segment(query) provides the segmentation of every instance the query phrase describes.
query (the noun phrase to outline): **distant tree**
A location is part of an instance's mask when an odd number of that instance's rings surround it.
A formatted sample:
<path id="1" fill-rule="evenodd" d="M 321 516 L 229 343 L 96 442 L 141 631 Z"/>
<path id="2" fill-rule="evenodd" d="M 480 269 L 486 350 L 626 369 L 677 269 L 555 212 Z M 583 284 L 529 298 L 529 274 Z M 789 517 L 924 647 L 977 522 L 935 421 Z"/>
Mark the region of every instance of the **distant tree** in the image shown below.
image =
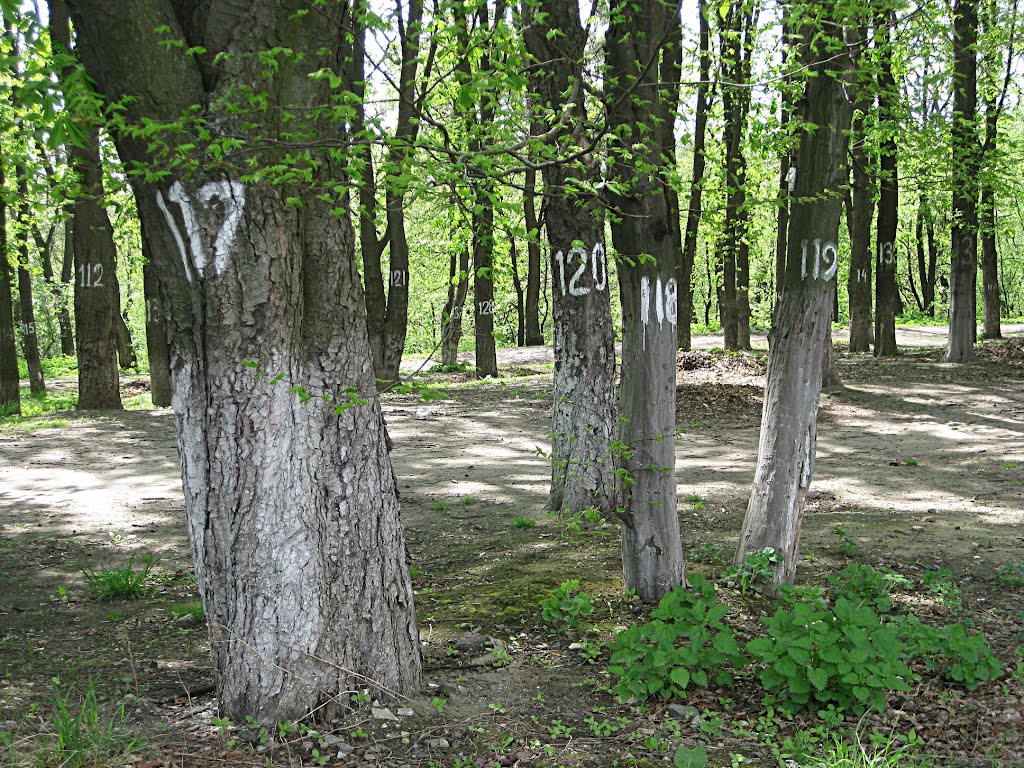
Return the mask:
<path id="1" fill-rule="evenodd" d="M 899 88 L 895 80 L 892 59 L 894 54 L 892 29 L 895 23 L 895 14 L 891 7 L 880 6 L 875 18 L 875 42 L 879 65 L 878 78 L 878 116 L 881 126 L 879 173 L 879 189 L 876 246 L 877 254 L 875 277 L 876 296 L 875 307 L 874 352 L 875 357 L 890 357 L 897 353 L 895 322 L 900 299 L 897 281 L 898 255 L 899 190 L 897 137 L 900 126 L 897 115 L 898 111 Z"/>
<path id="2" fill-rule="evenodd" d="M 6 195 L 0 194 L 0 413 L 21 413 L 20 396 L 20 383 L 15 329 L 12 273 L 8 251 Z M 3 163 L 0 161 L 0 190 L 4 189 L 5 179 Z"/>

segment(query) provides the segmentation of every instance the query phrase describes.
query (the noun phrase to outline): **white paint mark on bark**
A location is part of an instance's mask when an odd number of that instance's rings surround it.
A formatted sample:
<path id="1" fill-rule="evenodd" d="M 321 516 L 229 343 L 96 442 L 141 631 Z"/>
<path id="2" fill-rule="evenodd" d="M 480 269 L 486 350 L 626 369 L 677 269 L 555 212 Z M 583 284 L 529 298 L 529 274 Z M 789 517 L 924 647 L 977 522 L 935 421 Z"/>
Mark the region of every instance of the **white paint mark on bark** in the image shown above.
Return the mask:
<path id="1" fill-rule="evenodd" d="M 185 228 L 192 254 L 193 266 L 201 279 L 204 275 L 205 269 L 208 262 L 208 258 L 202 240 L 200 227 L 196 219 L 191 200 L 180 181 L 175 181 L 170 188 L 168 196 L 171 201 L 177 203 L 182 211 Z"/>
<path id="2" fill-rule="evenodd" d="M 183 239 L 176 222 L 165 202 L 162 192 L 158 190 L 156 194 L 156 204 L 163 214 L 171 231 L 179 250 L 179 253 L 184 267 L 187 280 L 191 283 L 193 279 L 191 267 Z"/>
<path id="3" fill-rule="evenodd" d="M 245 188 L 241 182 L 223 180 L 210 182 L 201 187 L 197 197 L 208 207 L 215 198 L 219 200 L 225 205 L 225 217 L 214 242 L 214 272 L 218 275 L 224 271 L 235 244 L 235 240 L 244 210 L 245 202 Z"/>
<path id="4" fill-rule="evenodd" d="M 570 249 L 567 260 L 570 265 L 573 263 L 574 258 L 578 258 L 580 262 L 578 267 L 571 279 L 568 288 L 569 294 L 577 297 L 581 297 L 590 293 L 590 288 L 578 284 L 580 278 L 583 274 L 586 268 L 588 256 L 587 250 L 583 246 Z"/>
<path id="5" fill-rule="evenodd" d="M 838 267 L 838 249 L 836 243 L 813 239 L 814 251 L 813 257 L 809 257 L 807 240 L 801 240 L 802 257 L 801 262 L 801 280 L 806 280 L 809 274 L 808 267 L 809 258 L 811 259 L 810 274 L 812 278 L 827 281 L 831 280 L 836 274 Z"/>
<path id="6" fill-rule="evenodd" d="M 640 319 L 643 326 L 642 332 L 643 344 L 643 349 L 646 350 L 646 329 L 649 322 L 650 305 L 651 291 L 649 278 L 644 275 L 641 279 Z"/>
<path id="7" fill-rule="evenodd" d="M 791 194 L 794 191 L 796 183 L 797 174 L 797 170 L 795 166 L 791 166 L 788 171 L 786 179 L 787 181 L 788 190 Z"/>

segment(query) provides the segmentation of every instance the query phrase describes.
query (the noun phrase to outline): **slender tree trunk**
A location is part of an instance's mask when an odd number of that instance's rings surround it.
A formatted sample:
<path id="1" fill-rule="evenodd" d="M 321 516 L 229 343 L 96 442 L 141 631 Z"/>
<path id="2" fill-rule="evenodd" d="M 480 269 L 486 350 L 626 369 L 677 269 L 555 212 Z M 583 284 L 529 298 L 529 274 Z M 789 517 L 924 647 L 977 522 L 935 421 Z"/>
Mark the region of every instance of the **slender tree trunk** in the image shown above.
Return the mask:
<path id="1" fill-rule="evenodd" d="M 526 346 L 543 345 L 545 341 L 540 322 L 541 262 L 540 231 L 535 206 L 536 170 L 527 169 L 525 175 L 525 187 L 523 195 L 524 215 L 527 238 L 528 267 L 525 303 L 525 342 Z"/>
<path id="2" fill-rule="evenodd" d="M 41 395 L 47 391 L 43 375 L 40 357 L 34 307 L 31 275 L 29 271 L 30 217 L 28 192 L 24 166 L 19 164 L 17 168 L 18 177 L 20 233 L 18 248 L 18 273 L 20 328 L 22 335 L 22 346 L 29 373 L 30 391 L 33 395 Z"/>
<path id="3" fill-rule="evenodd" d="M 980 199 L 980 219 L 979 223 L 981 247 L 981 261 L 984 322 L 983 337 L 987 339 L 1002 339 L 1001 326 L 1001 309 L 996 229 L 996 197 L 990 174 L 984 174 L 981 184 Z M 986 154 L 994 152 L 998 138 L 998 110 L 995 95 L 990 93 L 985 99 L 985 135 L 984 150 Z"/>
<path id="4" fill-rule="evenodd" d="M 853 137 L 851 141 L 850 162 L 852 173 L 851 207 L 848 211 L 851 248 L 851 257 L 848 284 L 850 323 L 849 351 L 855 353 L 868 353 L 874 340 L 872 322 L 872 281 L 871 228 L 874 216 L 874 190 L 872 182 L 874 171 L 869 168 L 869 156 L 866 145 L 867 139 L 864 129 L 864 117 L 871 109 L 871 98 L 868 82 L 854 82 L 856 101 L 854 106 Z M 862 40 L 868 39 L 869 30 L 866 24 L 860 27 L 859 34 Z"/>
<path id="5" fill-rule="evenodd" d="M 143 288 L 146 311 L 146 336 L 147 354 L 150 371 L 150 392 L 154 407 L 167 407 L 171 405 L 172 392 L 170 374 L 170 362 L 163 303 L 160 297 L 159 285 L 155 269 L 152 264 L 152 252 L 144 230 L 142 241 L 143 254 L 145 261 L 143 268 Z"/>
<path id="6" fill-rule="evenodd" d="M 976 311 L 978 196 L 979 151 L 976 122 L 977 100 L 977 50 L 978 0 L 955 0 L 953 12 L 953 58 L 952 173 L 953 177 L 949 329 L 946 362 L 965 362 L 973 359 L 977 328 Z"/>
<path id="7" fill-rule="evenodd" d="M 0 195 L 0 275 L 0 414 L 20 414 L 20 382 L 15 328 L 12 272 L 9 260 L 6 255 L 8 251 L 7 226 L 7 203 L 4 197 Z M 0 160 L 0 189 L 4 186 L 4 164 Z"/>
<path id="8" fill-rule="evenodd" d="M 136 368 L 137 364 L 137 357 L 134 350 L 134 344 L 130 330 L 123 314 L 119 313 L 114 316 L 114 324 L 117 341 L 117 354 L 120 367 L 126 369 Z"/>
<path id="9" fill-rule="evenodd" d="M 476 201 L 472 218 L 473 238 L 473 282 L 476 374 L 478 378 L 497 377 L 497 368 L 496 348 L 494 336 L 494 296 L 493 273 L 494 245 L 494 221 L 493 184 L 480 178 L 476 187 Z"/>
<path id="10" fill-rule="evenodd" d="M 667 181 L 659 175 L 664 168 L 663 150 L 656 140 L 658 126 L 671 121 L 658 82 L 672 82 L 664 64 L 673 65 L 673 54 L 656 48 L 663 39 L 674 38 L 672 27 L 680 25 L 677 8 L 646 0 L 633 13 L 613 13 L 606 40 L 609 75 L 609 122 L 614 136 L 628 130 L 630 135 L 613 142 L 611 176 L 622 184 L 625 192 L 613 196 L 612 202 L 619 215 L 612 225 L 612 235 L 620 261 L 618 270 L 623 321 L 622 378 L 620 397 L 620 441 L 625 447 L 619 459 L 627 477 L 622 510 L 622 552 L 626 587 L 634 590 L 645 602 L 655 602 L 685 579 L 677 510 L 675 465 L 676 337 L 678 302 L 674 248 L 664 187 Z M 646 98 L 633 98 L 634 86 Z M 664 66 L 643 66 L 658 61 Z"/>
<path id="11" fill-rule="evenodd" d="M 697 87 L 690 194 L 683 243 L 683 248 L 677 275 L 679 298 L 677 332 L 677 347 L 688 352 L 691 348 L 691 326 L 693 315 L 693 293 L 692 276 L 697 250 L 699 229 L 703 208 L 703 189 L 706 164 L 706 137 L 709 108 L 709 92 L 711 69 L 710 34 L 706 0 L 697 0 L 697 7 L 699 30 L 699 82 Z"/>
<path id="12" fill-rule="evenodd" d="M 891 357 L 897 354 L 895 318 L 898 311 L 899 295 L 896 276 L 898 264 L 897 238 L 899 195 L 896 132 L 894 125 L 896 106 L 899 96 L 893 73 L 892 60 L 892 27 L 895 22 L 895 13 L 886 10 L 876 18 L 876 39 L 881 61 L 878 102 L 880 119 L 888 124 L 880 149 L 880 171 L 876 246 L 877 250 L 875 327 L 874 357 Z"/>
<path id="13" fill-rule="evenodd" d="M 202 168 L 184 180 L 166 176 L 157 184 L 131 176 L 166 312 L 186 511 L 199 588 L 210 626 L 218 704 L 223 715 L 241 723 L 249 715 L 268 726 L 313 715 L 329 720 L 348 704 L 350 691 L 371 687 L 376 696 L 413 693 L 420 688 L 420 651 L 400 513 L 372 365 L 347 198 L 322 199 L 321 189 L 339 189 L 344 179 L 326 154 L 311 157 L 311 186 L 305 191 L 271 183 L 248 183 Z M 332 147 L 352 138 L 319 108 L 336 97 L 327 80 L 309 75 L 326 70 L 340 76 L 347 35 L 344 7 L 330 4 L 303 18 L 277 0 L 254 0 L 240 10 L 221 5 L 208 15 L 179 12 L 165 0 L 138 0 L 130 14 L 115 0 L 74 0 L 75 22 L 86 67 L 105 95 L 116 102 L 129 95 L 126 120 L 176 121 L 191 105 L 208 104 L 202 118 L 212 136 L 246 136 L 244 154 L 225 150 L 223 169 L 251 161 L 268 168 L 285 161 L 282 145 L 295 133 L 315 135 Z M 274 43 L 304 55 L 278 58 L 272 81 L 293 121 L 282 127 L 274 114 L 231 110 L 234 93 L 264 88 L 266 32 L 273 29 Z M 163 23 L 174 37 L 219 57 L 216 78 L 205 78 L 195 55 L 154 44 L 152 30 Z M 125 164 L 154 164 L 146 146 L 124 135 L 115 137 Z"/>
<path id="14" fill-rule="evenodd" d="M 787 139 L 780 155 L 780 165 L 774 274 L 775 289 L 773 299 L 773 317 L 784 283 L 790 208 L 790 202 L 796 170 L 793 164 L 795 148 L 793 145 L 794 133 L 791 128 L 791 116 L 795 107 L 793 80 L 792 75 L 787 71 L 781 82 L 780 92 L 780 131 Z M 782 24 L 783 68 L 787 70 L 791 69 L 791 62 L 798 60 L 798 42 L 794 39 L 793 22 L 788 3 L 782 3 Z"/>
<path id="15" fill-rule="evenodd" d="M 455 366 L 458 361 L 458 352 L 462 334 L 462 329 L 464 306 L 467 293 L 470 258 L 470 248 L 461 248 L 458 257 L 452 252 L 450 259 L 450 273 L 447 300 L 442 314 L 441 343 L 441 358 L 443 366 Z"/>
<path id="16" fill-rule="evenodd" d="M 818 406 L 825 343 L 830 327 L 831 305 L 839 257 L 837 245 L 852 107 L 846 95 L 844 70 L 851 68 L 851 60 L 819 40 L 808 54 L 809 73 L 804 98 L 804 120 L 819 127 L 802 135 L 797 163 L 798 170 L 790 222 L 785 282 L 774 319 L 757 466 L 751 497 L 740 538 L 737 560 L 741 563 L 749 553 L 771 547 L 784 558 L 772 571 L 775 584 L 793 581 L 798 559 L 800 530 L 815 460 Z M 826 39 L 841 34 L 826 3 L 816 3 Z M 807 27 L 802 32 L 808 41 L 816 31 Z"/>
<path id="17" fill-rule="evenodd" d="M 63 258 L 61 273 L 61 295 L 58 312 L 62 355 L 67 356 L 75 356 L 76 352 L 71 312 L 68 299 L 69 295 L 73 295 L 74 263 L 73 228 L 73 211 L 72 209 L 64 223 L 64 235 Z"/>
<path id="18" fill-rule="evenodd" d="M 525 303 L 524 288 L 520 276 L 515 235 L 509 234 L 508 238 L 509 242 L 510 270 L 516 297 L 515 306 L 517 318 L 516 345 L 520 347 L 525 346 Z"/>
<path id="19" fill-rule="evenodd" d="M 931 318 L 935 316 L 937 268 L 938 264 L 938 243 L 936 239 L 933 220 L 930 209 L 926 221 L 926 231 L 928 246 L 928 264 L 924 284 L 924 293 L 928 313 Z"/>

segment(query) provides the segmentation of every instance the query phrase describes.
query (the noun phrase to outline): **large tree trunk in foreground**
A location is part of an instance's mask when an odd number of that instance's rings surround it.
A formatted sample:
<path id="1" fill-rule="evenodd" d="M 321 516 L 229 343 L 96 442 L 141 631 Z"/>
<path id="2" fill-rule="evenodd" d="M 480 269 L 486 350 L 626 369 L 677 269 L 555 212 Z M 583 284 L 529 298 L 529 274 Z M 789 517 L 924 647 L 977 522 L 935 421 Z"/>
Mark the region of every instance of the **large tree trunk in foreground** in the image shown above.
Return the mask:
<path id="1" fill-rule="evenodd" d="M 330 718 L 349 703 L 349 691 L 370 687 L 375 695 L 416 692 L 420 682 L 419 642 L 394 479 L 377 398 L 353 234 L 344 197 L 323 201 L 319 192 L 340 182 L 326 156 L 311 156 L 311 190 L 291 189 L 271 183 L 246 185 L 222 172 L 163 178 L 157 186 L 132 177 L 166 312 L 187 519 L 199 586 L 210 625 L 218 703 L 223 714 L 241 723 L 248 714 L 269 725 L 310 716 Z M 342 127 L 314 109 L 333 100 L 327 79 L 310 78 L 311 72 L 341 70 L 344 7 L 332 4 L 302 18 L 275 0 L 255 0 L 241 9 L 214 3 L 207 15 L 176 14 L 168 0 L 139 0 L 128 14 L 115 0 L 76 0 L 72 6 L 86 66 L 111 101 L 131 96 L 126 119 L 175 120 L 193 104 L 215 105 L 202 115 L 213 136 L 247 135 L 244 157 L 225 150 L 223 168 L 253 160 L 266 169 L 284 161 L 285 131 L 306 131 L 327 143 L 343 142 Z M 288 96 L 283 108 L 296 117 L 285 129 L 264 113 L 233 114 L 231 93 L 254 88 Z M 168 25 L 170 37 L 215 54 L 232 51 L 218 61 L 216 76 L 203 77 L 195 57 L 157 44 L 152 29 Z M 119 152 L 126 163 L 154 163 L 145 146 L 118 135 Z M 272 44 L 305 55 L 280 57 L 269 75 L 256 54 Z"/>
<path id="2" fill-rule="evenodd" d="M 953 13 L 953 58 L 952 179 L 953 183 L 952 210 L 949 328 L 947 352 L 945 358 L 947 362 L 967 362 L 975 357 L 974 347 L 977 331 L 976 310 L 977 254 L 978 215 L 977 211 L 979 154 L 976 120 L 977 102 L 977 51 L 978 7 L 977 0 L 956 0 Z"/>
<path id="3" fill-rule="evenodd" d="M 672 121 L 658 83 L 672 81 L 674 53 L 656 49 L 680 25 L 676 8 L 649 0 L 634 14 L 614 14 L 607 37 L 607 61 L 610 69 L 609 120 L 613 130 L 632 134 L 613 143 L 612 176 L 626 188 L 612 200 L 619 215 L 612 225 L 613 240 L 620 259 L 618 270 L 623 319 L 622 372 L 619 412 L 624 453 L 619 459 L 627 477 L 622 512 L 622 553 L 626 588 L 634 590 L 645 602 L 656 602 L 674 587 L 686 581 L 677 513 L 675 464 L 676 336 L 678 305 L 674 244 L 661 171 L 665 168 L 656 126 Z M 633 98 L 632 91 L 638 67 L 644 73 L 636 86 L 645 98 Z"/>
<path id="4" fill-rule="evenodd" d="M 845 93 L 843 71 L 851 66 L 847 55 L 837 59 L 826 45 L 827 38 L 842 34 L 828 15 L 827 6 L 819 2 L 825 21 L 825 40 L 817 40 L 818 48 L 809 53 L 812 77 L 808 77 L 804 99 L 804 121 L 820 126 L 814 133 L 803 133 L 797 163 L 797 175 L 790 221 L 785 283 L 775 315 L 770 351 L 757 468 L 737 554 L 738 563 L 753 551 L 772 547 L 784 560 L 773 569 L 773 583 L 793 582 L 799 551 L 799 536 L 814 465 L 824 346 L 831 326 L 831 312 L 838 261 L 838 237 L 846 163 L 847 145 L 852 109 Z M 805 39 L 811 39 L 813 30 L 804 27 Z"/>
<path id="5" fill-rule="evenodd" d="M 592 161 L 566 165 L 544 167 L 544 206 L 551 257 L 555 369 L 554 373 L 551 463 L 552 471 L 548 510 L 576 512 L 595 506 L 607 519 L 613 517 L 617 501 L 615 466 L 610 447 L 615 425 L 615 351 L 611 315 L 609 275 L 604 238 L 603 207 L 593 198 L 577 192 L 599 180 L 600 170 Z M 579 19 L 579 7 L 575 0 L 559 0 L 545 4 L 543 17 L 533 19 L 532 12 L 524 20 L 524 38 L 530 54 L 539 64 L 531 70 L 531 89 L 537 94 L 536 101 L 547 117 L 562 114 L 566 103 L 582 104 L 587 34 Z M 564 119 L 556 135 L 550 139 L 560 153 L 570 154 L 589 138 L 581 124 Z"/>
<path id="6" fill-rule="evenodd" d="M 14 315 L 14 307 L 12 285 L 12 271 L 8 260 L 5 255 L 0 261 L 0 414 L 17 414 L 21 412 L 20 399 L 20 385 Z M 5 199 L 0 196 L 0 254 L 7 254 L 7 205 Z M 0 189 L 4 183 L 4 165 L 0 161 Z"/>
<path id="7" fill-rule="evenodd" d="M 895 320 L 900 300 L 896 277 L 898 264 L 897 241 L 899 194 L 896 132 L 890 127 L 881 143 L 879 168 L 880 172 L 876 246 L 877 250 L 874 355 L 878 357 L 890 357 L 897 354 Z M 875 34 L 880 38 L 881 71 L 879 79 L 879 112 L 882 120 L 895 121 L 894 113 L 899 96 L 893 74 L 892 62 L 891 27 L 895 22 L 895 14 L 890 12 L 879 15 Z"/>

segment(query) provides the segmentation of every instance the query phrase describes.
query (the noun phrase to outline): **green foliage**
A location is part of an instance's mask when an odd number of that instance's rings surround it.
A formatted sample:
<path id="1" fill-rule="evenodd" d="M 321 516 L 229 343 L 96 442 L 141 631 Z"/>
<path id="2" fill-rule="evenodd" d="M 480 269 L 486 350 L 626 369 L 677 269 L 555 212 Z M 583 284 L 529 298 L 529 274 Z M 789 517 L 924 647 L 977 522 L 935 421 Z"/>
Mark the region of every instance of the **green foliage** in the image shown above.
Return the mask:
<path id="1" fill-rule="evenodd" d="M 979 683 L 999 677 L 1002 672 L 1002 664 L 992 653 L 983 636 L 971 633 L 964 621 L 939 628 L 924 625 L 914 614 L 899 618 L 898 627 L 902 638 L 914 656 L 923 660 L 927 669 L 939 672 L 943 677 L 962 684 L 970 690 L 976 689 Z"/>
<path id="2" fill-rule="evenodd" d="M 194 600 L 172 606 L 170 610 L 172 618 L 176 620 L 184 616 L 189 615 L 193 616 L 197 621 L 201 621 L 205 620 L 205 611 L 202 602 L 198 600 Z"/>
<path id="3" fill-rule="evenodd" d="M 884 710 L 887 692 L 891 690 L 910 690 L 907 681 L 914 676 L 904 660 L 906 653 L 896 628 L 880 621 L 877 613 L 870 607 L 845 597 L 838 597 L 830 610 L 822 601 L 801 599 L 790 590 L 786 606 L 780 606 L 772 616 L 762 620 L 768 631 L 768 637 L 756 638 L 747 643 L 747 650 L 759 665 L 758 674 L 767 691 L 775 693 L 796 709 L 826 708 L 831 703 L 837 708 L 861 714 L 868 709 Z"/>
<path id="4" fill-rule="evenodd" d="M 895 734 L 872 739 L 872 744 L 864 745 L 858 732 L 853 742 L 848 741 L 838 734 L 833 734 L 831 745 L 824 750 L 810 756 L 807 762 L 803 763 L 807 768 L 902 768 L 916 762 L 921 743 L 913 730 L 899 744 Z"/>
<path id="5" fill-rule="evenodd" d="M 699 745 L 693 748 L 679 747 L 676 751 L 673 758 L 673 764 L 675 768 L 705 768 L 708 762 L 708 757 L 705 745 Z"/>
<path id="6" fill-rule="evenodd" d="M 859 603 L 867 605 L 880 614 L 888 612 L 893 608 L 891 592 L 894 587 L 907 588 L 913 587 L 911 582 L 895 572 L 886 570 L 879 571 L 866 564 L 850 564 L 840 574 L 829 576 L 828 581 L 833 591 Z"/>
<path id="7" fill-rule="evenodd" d="M 950 571 L 946 569 L 938 569 L 934 571 L 926 572 L 922 577 L 921 582 L 931 594 L 936 597 L 938 601 L 953 611 L 959 611 L 962 605 L 962 593 L 960 588 L 953 579 Z"/>
<path id="8" fill-rule="evenodd" d="M 550 597 L 541 602 L 542 616 L 545 621 L 551 623 L 562 623 L 574 628 L 587 616 L 593 612 L 592 598 L 587 593 L 580 590 L 580 582 L 576 579 L 571 579 L 563 582 Z"/>
<path id="9" fill-rule="evenodd" d="M 104 707 L 99 701 L 91 680 L 84 694 L 79 697 L 73 685 L 62 691 L 59 678 L 53 678 L 52 692 L 46 699 L 52 713 L 52 733 L 40 756 L 45 764 L 61 766 L 65 768 L 80 768 L 119 763 L 115 758 L 128 752 L 135 744 L 135 739 L 127 734 L 128 714 L 123 703 Z"/>
<path id="10" fill-rule="evenodd" d="M 134 554 L 130 556 L 127 566 L 119 568 L 94 570 L 87 565 L 81 566 L 89 592 L 98 600 L 107 601 L 118 599 L 129 600 L 137 599 L 151 593 L 153 589 L 151 581 L 151 572 L 155 562 L 152 556 L 147 554 L 142 557 L 141 567 L 136 571 L 135 564 L 136 558 Z"/>
<path id="11" fill-rule="evenodd" d="M 1024 587 L 1024 565 L 1006 560 L 993 574 L 993 581 L 1000 586 L 1018 589 Z"/>
<path id="12" fill-rule="evenodd" d="M 748 554 L 743 564 L 726 570 L 722 574 L 722 579 L 724 583 L 733 588 L 738 588 L 742 594 L 746 594 L 750 589 L 758 585 L 768 583 L 772 574 L 772 566 L 782 562 L 781 556 L 777 554 L 773 548 L 768 547 Z"/>
<path id="13" fill-rule="evenodd" d="M 537 524 L 535 519 L 523 517 L 519 517 L 513 520 L 513 527 L 520 529 L 525 529 L 534 527 Z"/>
<path id="14" fill-rule="evenodd" d="M 609 671 L 616 680 L 615 691 L 622 698 L 644 700 L 654 697 L 666 699 L 684 696 L 689 686 L 706 687 L 711 679 L 718 685 L 731 684 L 732 670 L 742 668 L 747 662 L 740 649 L 734 633 L 723 621 L 729 607 L 718 603 L 714 587 L 700 575 L 690 576 L 690 590 L 680 586 L 668 593 L 651 614 L 652 620 L 642 625 L 634 625 L 617 636 L 611 645 L 611 660 Z"/>
<path id="15" fill-rule="evenodd" d="M 429 508 L 433 511 L 440 512 L 446 511 L 450 509 L 450 503 L 441 501 L 437 501 L 430 504 Z"/>
<path id="16" fill-rule="evenodd" d="M 848 535 L 848 533 L 842 527 L 836 526 L 833 530 L 837 536 L 841 539 L 840 544 L 836 547 L 836 551 L 840 554 L 846 557 L 852 557 L 856 554 L 859 547 L 858 543 Z"/>

